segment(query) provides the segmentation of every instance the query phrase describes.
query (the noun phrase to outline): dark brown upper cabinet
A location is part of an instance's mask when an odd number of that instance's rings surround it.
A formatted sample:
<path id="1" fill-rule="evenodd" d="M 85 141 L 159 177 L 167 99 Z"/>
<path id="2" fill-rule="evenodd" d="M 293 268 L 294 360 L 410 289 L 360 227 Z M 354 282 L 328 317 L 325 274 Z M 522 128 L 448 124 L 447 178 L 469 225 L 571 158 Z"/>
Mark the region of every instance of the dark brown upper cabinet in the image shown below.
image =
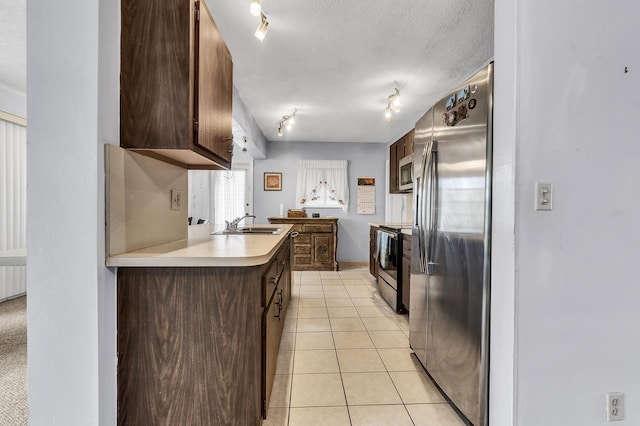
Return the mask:
<path id="1" fill-rule="evenodd" d="M 389 193 L 406 193 L 412 191 L 399 190 L 399 163 L 403 158 L 412 154 L 413 153 L 414 139 L 414 128 L 390 146 L 389 159 Z"/>
<path id="2" fill-rule="evenodd" d="M 230 53 L 205 3 L 198 0 L 122 0 L 121 57 L 121 146 L 189 169 L 230 169 L 233 143 L 232 136 L 232 76 L 233 66 Z"/>

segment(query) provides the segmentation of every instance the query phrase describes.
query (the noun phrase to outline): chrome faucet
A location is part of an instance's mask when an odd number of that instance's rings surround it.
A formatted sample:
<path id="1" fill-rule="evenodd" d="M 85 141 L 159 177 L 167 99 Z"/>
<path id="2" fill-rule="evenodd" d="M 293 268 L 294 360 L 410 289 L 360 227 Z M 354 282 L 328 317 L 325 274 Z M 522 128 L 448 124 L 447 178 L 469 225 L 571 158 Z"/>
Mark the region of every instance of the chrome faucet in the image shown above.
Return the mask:
<path id="1" fill-rule="evenodd" d="M 243 219 L 250 218 L 256 218 L 256 216 L 254 215 L 249 215 L 248 213 L 244 216 L 235 218 L 234 220 L 230 222 L 225 220 L 225 230 L 228 231 L 233 231 L 237 230 L 238 226 L 238 225 Z"/>

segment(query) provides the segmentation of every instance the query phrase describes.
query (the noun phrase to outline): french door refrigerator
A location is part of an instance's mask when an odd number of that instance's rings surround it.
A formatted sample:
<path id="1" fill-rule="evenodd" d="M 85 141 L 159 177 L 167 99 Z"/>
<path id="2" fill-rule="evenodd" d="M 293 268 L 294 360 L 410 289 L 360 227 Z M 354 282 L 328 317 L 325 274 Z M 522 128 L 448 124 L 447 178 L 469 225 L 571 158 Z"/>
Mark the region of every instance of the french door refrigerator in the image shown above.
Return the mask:
<path id="1" fill-rule="evenodd" d="M 417 357 L 437 384 L 473 425 L 488 426 L 488 347 L 490 286 L 490 257 L 492 116 L 493 64 L 489 64 L 441 99 L 416 123 L 414 153 L 414 218 L 412 230 L 412 249 L 410 297 L 410 344 Z"/>

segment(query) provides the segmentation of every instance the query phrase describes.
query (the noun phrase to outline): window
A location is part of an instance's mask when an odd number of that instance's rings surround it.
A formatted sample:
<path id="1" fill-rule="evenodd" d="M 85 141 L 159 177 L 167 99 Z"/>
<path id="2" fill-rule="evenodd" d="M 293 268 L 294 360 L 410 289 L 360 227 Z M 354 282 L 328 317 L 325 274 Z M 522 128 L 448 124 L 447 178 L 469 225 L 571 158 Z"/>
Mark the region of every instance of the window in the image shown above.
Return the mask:
<path id="1" fill-rule="evenodd" d="M 251 163 L 233 164 L 231 171 L 211 171 L 189 170 L 189 217 L 191 217 L 191 224 L 210 223 L 217 225 L 224 225 L 225 221 L 230 221 L 237 217 L 243 216 L 247 213 L 253 214 L 252 203 L 253 199 L 252 190 L 252 175 L 253 171 Z"/>
<path id="2" fill-rule="evenodd" d="M 331 208 L 341 208 L 345 211 L 348 211 L 349 198 L 349 194 L 347 170 L 348 161 L 344 160 L 299 160 L 296 197 L 298 201 L 298 207 Z"/>

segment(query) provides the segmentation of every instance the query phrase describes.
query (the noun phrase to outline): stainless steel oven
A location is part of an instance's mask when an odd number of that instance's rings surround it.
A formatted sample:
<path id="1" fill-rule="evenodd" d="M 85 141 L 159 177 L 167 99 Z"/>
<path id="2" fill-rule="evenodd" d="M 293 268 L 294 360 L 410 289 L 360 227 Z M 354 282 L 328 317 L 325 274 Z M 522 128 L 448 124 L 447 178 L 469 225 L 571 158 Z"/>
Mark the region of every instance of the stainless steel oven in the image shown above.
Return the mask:
<path id="1" fill-rule="evenodd" d="M 377 283 L 379 292 L 389 305 L 397 312 L 402 312 L 402 296 L 401 291 L 402 287 L 401 283 L 402 277 L 402 241 L 399 229 L 380 227 L 377 233 L 377 240 L 376 261 L 378 265 L 378 272 Z"/>

